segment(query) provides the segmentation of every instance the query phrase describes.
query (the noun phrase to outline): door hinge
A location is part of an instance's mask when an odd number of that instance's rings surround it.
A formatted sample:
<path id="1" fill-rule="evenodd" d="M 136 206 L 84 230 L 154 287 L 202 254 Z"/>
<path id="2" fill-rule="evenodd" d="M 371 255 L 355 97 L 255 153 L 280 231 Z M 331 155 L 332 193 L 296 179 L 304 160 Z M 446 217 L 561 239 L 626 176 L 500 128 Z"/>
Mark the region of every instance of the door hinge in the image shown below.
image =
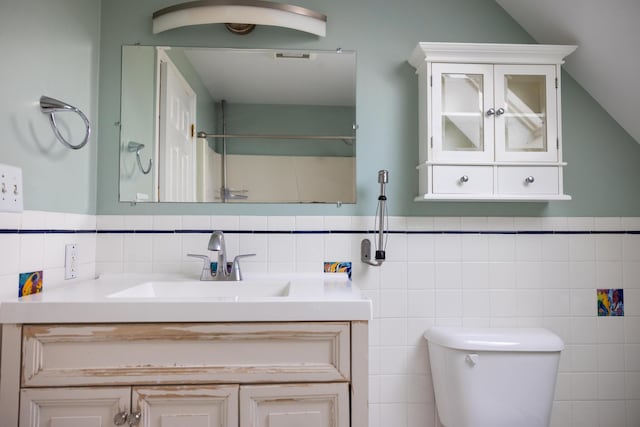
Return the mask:
<path id="1" fill-rule="evenodd" d="M 429 85 L 430 85 L 431 88 L 433 85 L 433 76 L 431 75 L 429 79 L 430 81 Z"/>
<path id="2" fill-rule="evenodd" d="M 191 138 L 194 138 L 195 136 L 195 124 L 191 124 L 190 128 L 191 132 Z"/>
<path id="3" fill-rule="evenodd" d="M 558 151 L 560 147 L 559 146 L 559 138 L 556 138 L 557 148 Z"/>
<path id="4" fill-rule="evenodd" d="M 557 77 L 555 79 L 555 88 L 558 89 L 559 85 L 559 81 Z"/>
<path id="5" fill-rule="evenodd" d="M 433 148 L 433 137 L 430 137 L 430 146 L 432 150 Z"/>

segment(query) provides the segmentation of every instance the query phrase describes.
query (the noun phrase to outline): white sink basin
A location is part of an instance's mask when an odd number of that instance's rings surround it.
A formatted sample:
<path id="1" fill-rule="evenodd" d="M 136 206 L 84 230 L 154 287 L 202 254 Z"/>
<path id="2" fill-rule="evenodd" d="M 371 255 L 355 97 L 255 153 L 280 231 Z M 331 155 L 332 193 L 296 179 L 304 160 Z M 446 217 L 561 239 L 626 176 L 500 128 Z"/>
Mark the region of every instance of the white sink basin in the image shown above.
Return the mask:
<path id="1" fill-rule="evenodd" d="M 236 282 L 194 281 L 150 281 L 110 294 L 108 298 L 129 298 L 138 299 L 161 298 L 180 299 L 207 298 L 226 299 L 249 298 L 273 298 L 289 296 L 291 281 L 283 281 L 244 280 Z"/>

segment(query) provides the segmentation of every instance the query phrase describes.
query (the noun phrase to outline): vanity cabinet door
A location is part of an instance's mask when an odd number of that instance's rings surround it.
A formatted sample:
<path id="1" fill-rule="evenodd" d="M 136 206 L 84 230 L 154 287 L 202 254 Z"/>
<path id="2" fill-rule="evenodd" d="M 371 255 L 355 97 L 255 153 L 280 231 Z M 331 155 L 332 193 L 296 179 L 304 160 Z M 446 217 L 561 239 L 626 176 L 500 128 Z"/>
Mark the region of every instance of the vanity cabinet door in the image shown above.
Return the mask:
<path id="1" fill-rule="evenodd" d="M 226 385 L 224 386 L 171 386 L 149 387 L 134 387 L 132 396 L 133 406 L 141 415 L 140 425 L 146 427 L 238 427 L 238 385 Z"/>
<path id="2" fill-rule="evenodd" d="M 241 386 L 240 391 L 240 427 L 349 427 L 350 423 L 349 406 L 349 387 L 347 383 L 328 383 L 326 384 L 305 384 L 250 386 Z"/>
<path id="3" fill-rule="evenodd" d="M 114 425 L 114 417 L 120 413 L 128 414 L 130 406 L 131 390 L 128 386 L 117 388 L 63 388 L 25 389 L 21 390 L 19 427 L 102 427 Z"/>

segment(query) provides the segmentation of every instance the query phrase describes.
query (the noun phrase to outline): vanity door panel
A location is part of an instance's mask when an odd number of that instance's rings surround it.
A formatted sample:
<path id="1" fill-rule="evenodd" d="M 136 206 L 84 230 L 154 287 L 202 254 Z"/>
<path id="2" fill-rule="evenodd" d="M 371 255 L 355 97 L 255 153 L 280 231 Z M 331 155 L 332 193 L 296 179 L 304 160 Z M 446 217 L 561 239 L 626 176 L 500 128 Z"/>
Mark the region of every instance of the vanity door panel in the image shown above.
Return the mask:
<path id="1" fill-rule="evenodd" d="M 265 383 L 350 381 L 350 322 L 283 322 L 278 323 L 142 324 L 64 325 L 26 325 L 23 329 L 23 360 L 22 387 L 50 386 L 154 384 L 196 384 Z"/>
<path id="2" fill-rule="evenodd" d="M 118 413 L 129 413 L 131 390 L 128 386 L 119 388 L 71 388 L 41 389 L 22 389 L 20 399 L 20 427 L 97 427 L 112 426 L 114 418 Z"/>
<path id="3" fill-rule="evenodd" d="M 307 384 L 285 385 L 251 386 L 241 386 L 240 391 L 240 427 L 349 427 L 350 423 L 349 406 L 349 385 L 345 383 L 332 383 L 328 384 Z"/>
<path id="4" fill-rule="evenodd" d="M 227 385 L 225 386 L 171 386 L 149 387 L 134 387 L 132 395 L 134 408 L 141 414 L 141 426 L 148 427 L 238 427 L 238 385 Z"/>

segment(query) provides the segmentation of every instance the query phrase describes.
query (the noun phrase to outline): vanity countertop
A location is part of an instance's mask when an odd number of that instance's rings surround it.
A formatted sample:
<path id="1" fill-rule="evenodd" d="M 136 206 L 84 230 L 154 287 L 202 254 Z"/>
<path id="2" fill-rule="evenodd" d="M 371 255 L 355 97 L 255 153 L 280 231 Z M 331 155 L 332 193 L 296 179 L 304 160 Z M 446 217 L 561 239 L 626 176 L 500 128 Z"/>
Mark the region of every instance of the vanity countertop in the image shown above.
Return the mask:
<path id="1" fill-rule="evenodd" d="M 273 321 L 344 321 L 359 320 L 366 321 L 371 319 L 371 301 L 363 297 L 358 287 L 343 274 L 321 274 L 269 275 L 272 287 L 274 283 L 285 283 L 286 296 L 252 296 L 243 291 L 237 296 L 228 292 L 223 296 L 211 296 L 212 292 L 196 295 L 201 285 L 203 290 L 228 289 L 235 286 L 242 287 L 244 283 L 259 287 L 263 276 L 245 277 L 245 282 L 199 282 L 195 279 L 176 276 L 158 275 L 106 274 L 96 279 L 77 281 L 41 293 L 20 298 L 6 299 L 0 303 L 0 323 L 80 323 L 181 322 L 250 322 Z M 185 289 L 185 293 L 172 292 L 170 296 L 161 294 L 149 294 L 158 284 L 164 289 Z"/>

